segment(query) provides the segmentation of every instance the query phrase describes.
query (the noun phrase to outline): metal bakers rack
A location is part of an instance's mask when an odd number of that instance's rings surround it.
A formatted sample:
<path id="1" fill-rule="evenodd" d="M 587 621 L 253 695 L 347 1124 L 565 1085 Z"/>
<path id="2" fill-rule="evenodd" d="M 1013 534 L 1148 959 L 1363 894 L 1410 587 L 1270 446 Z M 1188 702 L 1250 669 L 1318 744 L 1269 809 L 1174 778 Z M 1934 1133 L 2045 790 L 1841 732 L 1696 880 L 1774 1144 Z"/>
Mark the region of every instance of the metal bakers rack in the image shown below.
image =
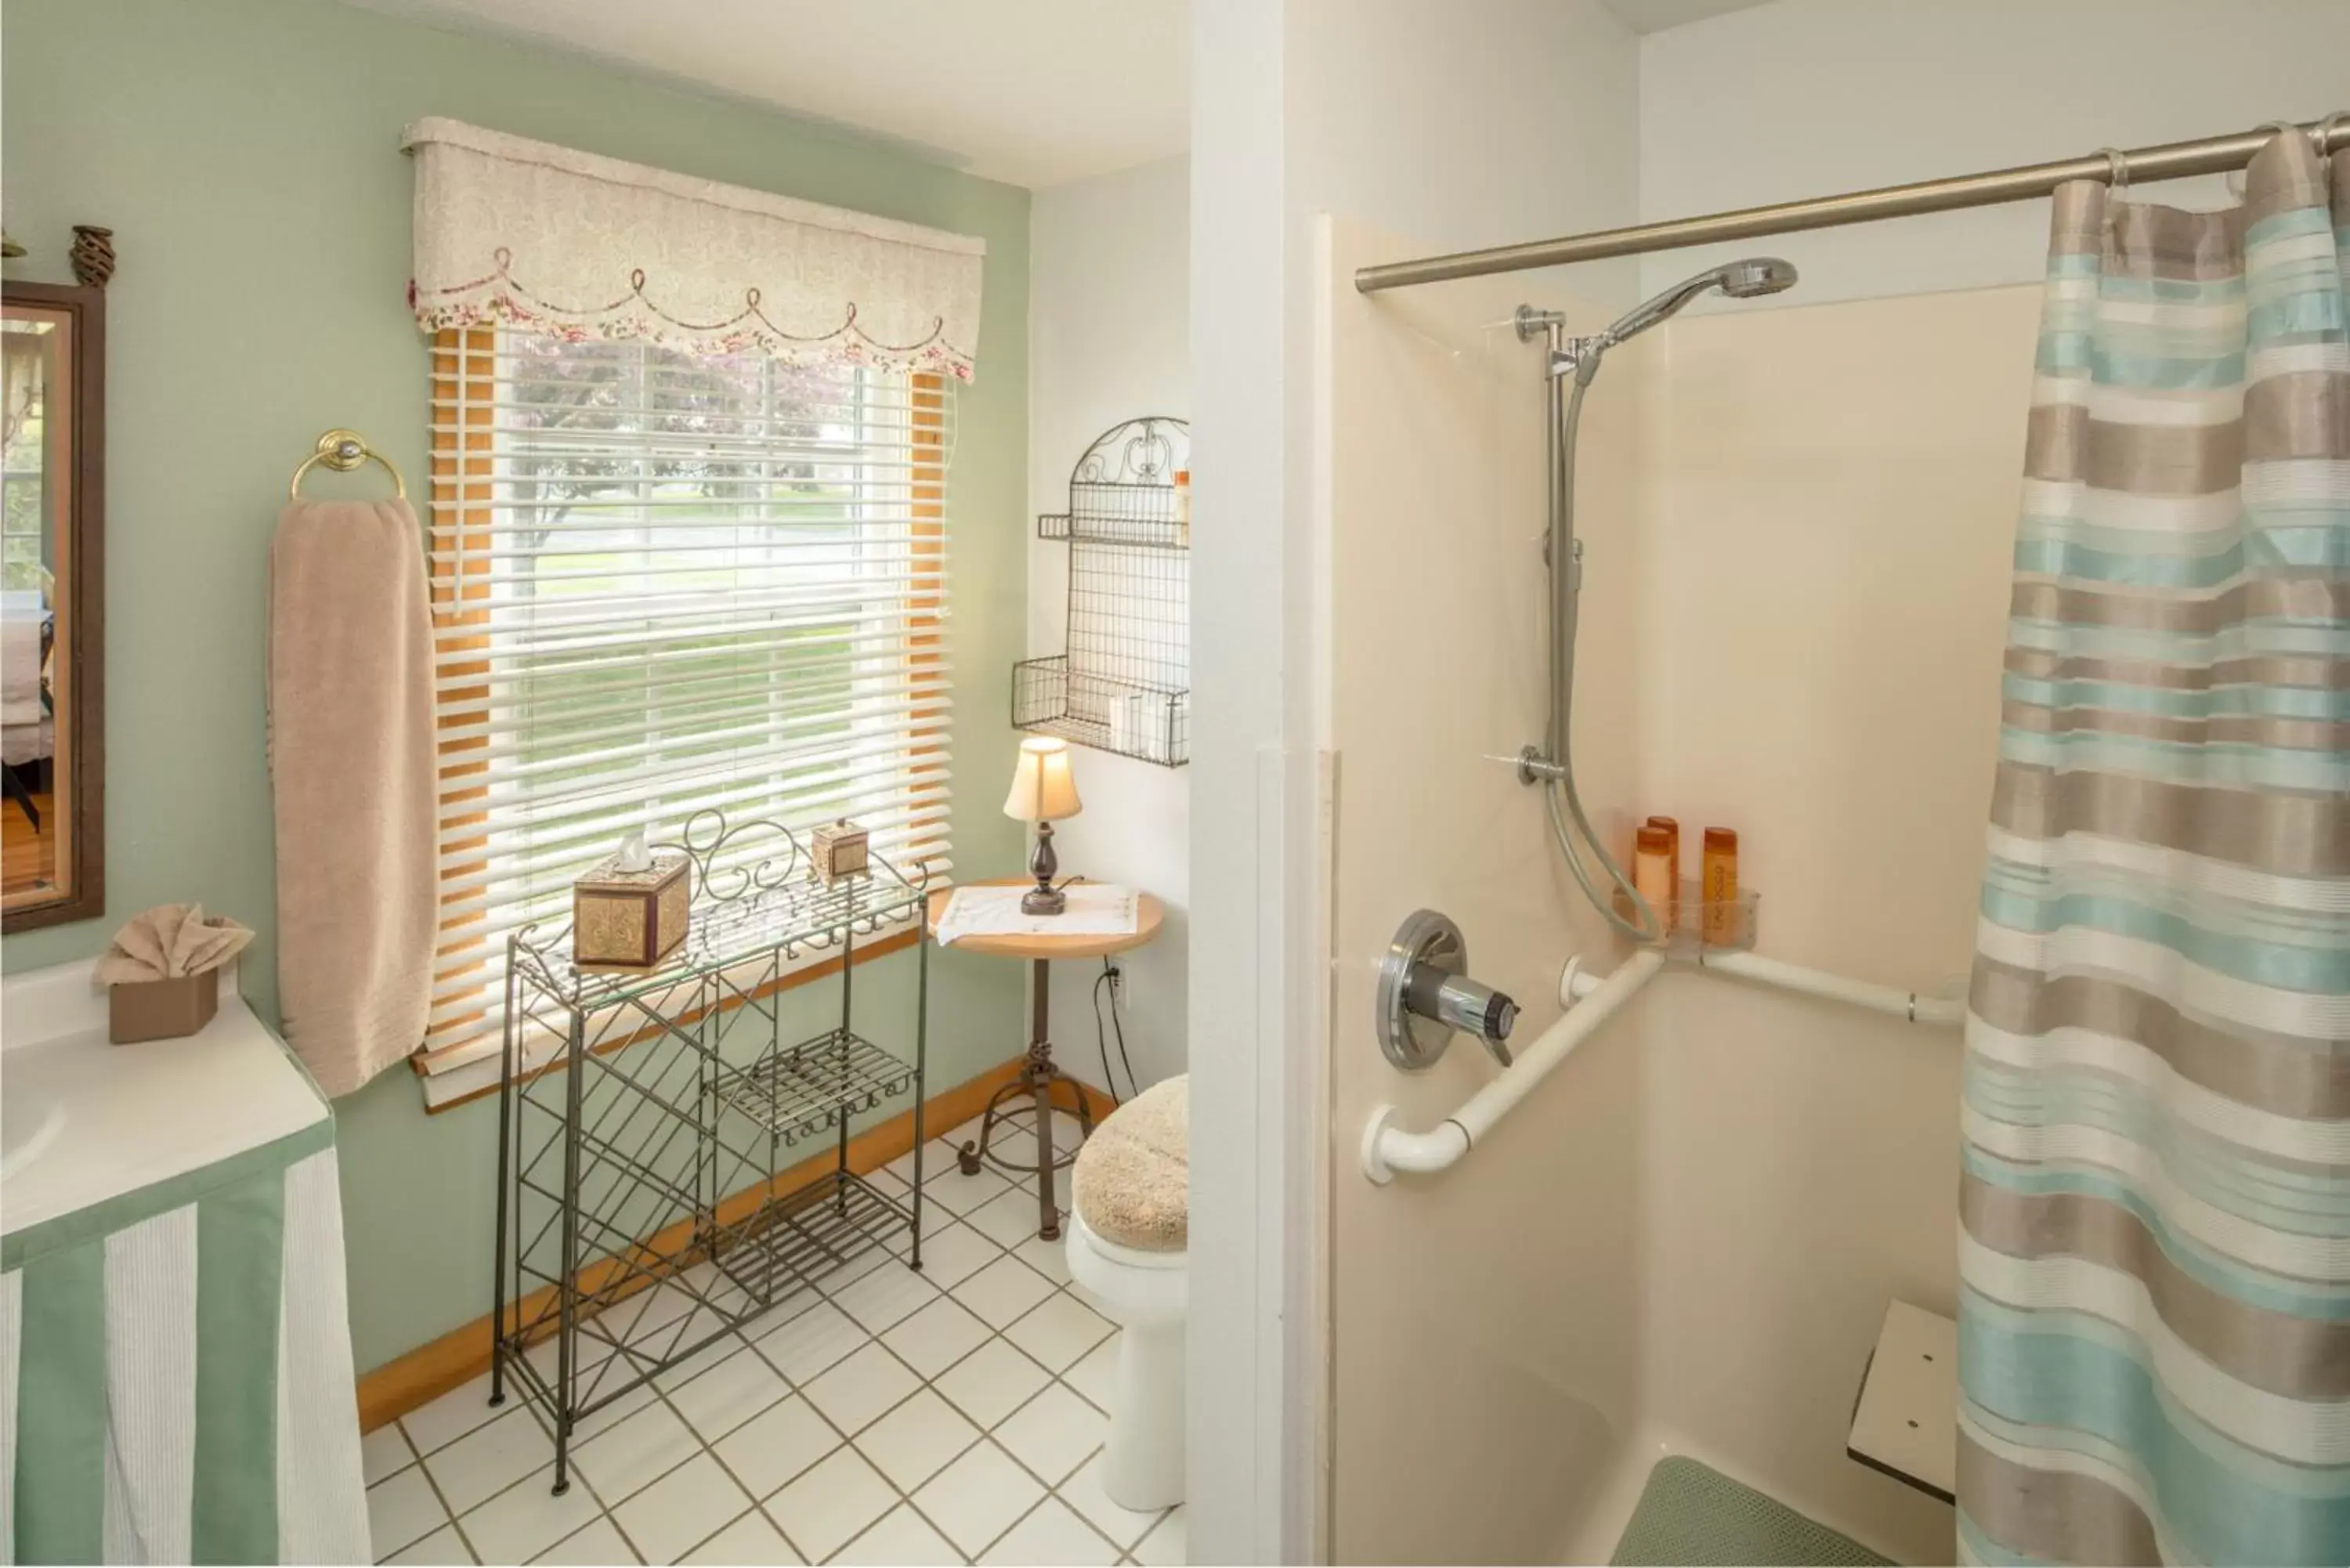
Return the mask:
<path id="1" fill-rule="evenodd" d="M 1066 653 L 1016 663 L 1012 696 L 1014 726 L 1172 767 L 1188 763 L 1190 530 L 1188 491 L 1176 483 L 1191 461 L 1188 423 L 1170 417 L 1148 417 L 1118 424 L 1093 441 L 1072 472 L 1067 512 L 1039 516 L 1039 536 L 1070 545 Z"/>
<path id="2" fill-rule="evenodd" d="M 556 1437 L 555 1493 L 567 1490 L 569 1449 L 579 1422 L 862 1254 L 884 1246 L 919 1270 L 927 1019 L 927 870 L 907 874 L 876 853 L 867 873 L 826 884 L 789 828 L 706 811 L 689 818 L 677 849 L 690 857 L 692 896 L 687 938 L 657 970 L 617 972 L 574 962 L 571 927 L 528 926 L 509 938 L 495 1221 L 494 1406 L 513 1387 L 546 1407 Z M 903 931 L 916 935 L 917 987 L 911 1040 L 897 1049 L 858 1033 L 852 960 L 858 946 Z M 851 1119 L 909 1092 L 913 1096 L 915 1171 L 910 1193 L 896 1198 L 847 1168 Z M 838 957 L 837 1020 L 811 1035 L 785 1030 L 784 981 L 828 951 Z"/>

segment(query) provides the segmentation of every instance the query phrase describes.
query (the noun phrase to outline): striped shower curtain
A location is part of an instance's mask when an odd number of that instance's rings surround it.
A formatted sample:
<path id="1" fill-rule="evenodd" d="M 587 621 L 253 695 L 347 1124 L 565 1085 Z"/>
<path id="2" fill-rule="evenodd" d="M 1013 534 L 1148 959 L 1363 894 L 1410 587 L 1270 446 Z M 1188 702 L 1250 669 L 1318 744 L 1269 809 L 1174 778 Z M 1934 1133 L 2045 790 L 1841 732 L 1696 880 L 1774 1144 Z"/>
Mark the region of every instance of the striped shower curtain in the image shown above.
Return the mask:
<path id="1" fill-rule="evenodd" d="M 2350 247 L 2350 154 L 2325 162 L 2298 132 L 2279 134 L 2251 162 L 2241 210 L 2198 213 L 2117 200 L 2092 182 L 2058 192 L 2018 536 L 1998 771 L 1968 1025 L 1961 1179 L 1959 1554 L 1981 1563 L 2350 1564 L 2350 351 L 2344 328 Z"/>

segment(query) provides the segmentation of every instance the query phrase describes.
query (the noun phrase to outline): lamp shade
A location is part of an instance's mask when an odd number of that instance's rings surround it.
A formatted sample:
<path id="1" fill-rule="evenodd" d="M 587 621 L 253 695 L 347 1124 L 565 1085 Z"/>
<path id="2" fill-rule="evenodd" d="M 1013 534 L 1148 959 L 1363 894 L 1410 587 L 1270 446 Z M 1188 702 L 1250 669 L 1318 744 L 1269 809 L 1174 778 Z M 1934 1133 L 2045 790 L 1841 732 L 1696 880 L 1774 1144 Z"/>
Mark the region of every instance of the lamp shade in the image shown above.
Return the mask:
<path id="1" fill-rule="evenodd" d="M 1076 815 L 1081 809 L 1066 742 L 1057 737 L 1037 736 L 1023 740 L 1013 784 L 1004 803 L 1004 815 L 1020 820 L 1041 823 Z"/>

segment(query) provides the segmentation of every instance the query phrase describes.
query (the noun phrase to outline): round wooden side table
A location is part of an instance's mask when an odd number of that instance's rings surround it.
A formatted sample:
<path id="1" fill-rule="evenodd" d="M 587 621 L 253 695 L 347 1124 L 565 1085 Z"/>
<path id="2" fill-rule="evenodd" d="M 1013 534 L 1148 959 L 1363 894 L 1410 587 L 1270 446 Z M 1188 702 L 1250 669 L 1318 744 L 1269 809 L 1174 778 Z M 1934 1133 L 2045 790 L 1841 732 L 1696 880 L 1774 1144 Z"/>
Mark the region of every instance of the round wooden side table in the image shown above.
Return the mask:
<path id="1" fill-rule="evenodd" d="M 1054 1064 L 1049 1030 L 1049 964 L 1053 960 L 1107 957 L 1139 948 L 1156 937 L 1164 913 L 1159 900 L 1148 892 L 1138 892 L 1137 929 L 1122 934 L 1031 935 L 977 935 L 950 943 L 957 950 L 1027 960 L 1032 963 L 1032 1034 L 1019 1076 L 998 1089 L 987 1104 L 978 1138 L 965 1142 L 957 1155 L 963 1174 L 976 1175 L 983 1162 L 1013 1175 L 1035 1174 L 1037 1179 L 1041 1240 L 1057 1240 L 1060 1234 L 1059 1214 L 1054 1200 L 1053 1173 L 1074 1163 L 1076 1148 L 1057 1158 L 1053 1147 L 1050 1089 L 1054 1081 L 1077 1082 Z M 1027 1096 L 1034 1110 L 1035 1155 L 1033 1164 L 1012 1162 L 988 1147 L 998 1123 L 1009 1123 L 1030 1106 L 1002 1110 L 1006 1100 Z M 1080 1085 L 1076 1095 L 1082 1140 L 1092 1134 L 1093 1122 L 1087 1095 Z M 929 918 L 934 929 L 953 890 L 941 888 L 930 893 Z M 1003 877 L 971 884 L 980 886 L 1026 886 L 1031 877 Z"/>

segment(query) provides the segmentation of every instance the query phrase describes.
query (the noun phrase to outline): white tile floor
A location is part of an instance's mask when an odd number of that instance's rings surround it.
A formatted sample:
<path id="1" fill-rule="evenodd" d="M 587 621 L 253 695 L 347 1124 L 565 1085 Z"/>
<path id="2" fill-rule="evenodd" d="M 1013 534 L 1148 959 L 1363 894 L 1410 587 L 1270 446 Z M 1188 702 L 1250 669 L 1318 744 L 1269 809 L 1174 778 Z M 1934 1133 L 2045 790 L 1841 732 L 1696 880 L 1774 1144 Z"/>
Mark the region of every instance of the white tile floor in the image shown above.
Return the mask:
<path id="1" fill-rule="evenodd" d="M 1097 1484 L 1117 1332 L 1068 1281 L 1058 1244 L 1037 1240 L 1035 1189 L 995 1176 L 962 1177 L 951 1150 L 976 1127 L 959 1128 L 925 1151 L 925 1269 L 851 1266 L 585 1425 L 569 1492 L 551 1497 L 552 1446 L 541 1413 L 514 1402 L 491 1410 L 484 1377 L 368 1436 L 363 1450 L 374 1542 L 380 1562 L 408 1563 L 1135 1563 L 1155 1568 L 1185 1561 L 1184 1510 L 1138 1515 L 1113 1504 Z M 906 1195 L 910 1156 L 874 1179 L 895 1196 Z"/>

